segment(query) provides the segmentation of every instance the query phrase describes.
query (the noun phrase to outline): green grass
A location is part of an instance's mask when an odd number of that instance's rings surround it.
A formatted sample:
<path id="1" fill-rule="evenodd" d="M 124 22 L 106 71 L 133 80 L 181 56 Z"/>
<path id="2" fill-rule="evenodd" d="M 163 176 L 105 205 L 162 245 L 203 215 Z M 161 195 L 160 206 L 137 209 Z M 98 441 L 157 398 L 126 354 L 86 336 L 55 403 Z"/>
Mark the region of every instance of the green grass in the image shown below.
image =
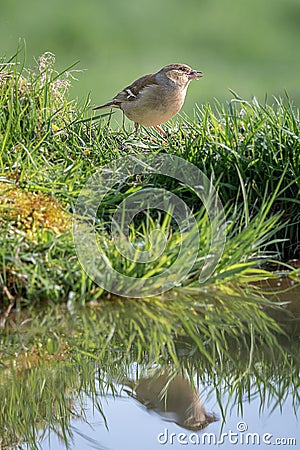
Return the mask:
<path id="1" fill-rule="evenodd" d="M 3 200 L 0 207 L 0 225 L 3 239 L 0 251 L 0 276 L 5 302 L 21 299 L 26 302 L 40 302 L 44 300 L 86 302 L 100 297 L 106 292 L 91 281 L 82 269 L 76 257 L 70 223 L 76 199 L 85 183 L 99 168 L 126 155 L 140 159 L 146 150 L 153 155 L 160 153 L 176 155 L 194 164 L 203 171 L 216 187 L 225 209 L 227 238 L 223 255 L 209 281 L 212 284 L 249 281 L 266 275 L 261 269 L 268 258 L 286 260 L 299 255 L 300 152 L 299 111 L 288 98 L 282 100 L 274 99 L 273 105 L 246 102 L 234 94 L 229 105 L 206 105 L 195 110 L 194 118 L 183 116 L 180 122 L 175 121 L 164 126 L 168 134 L 165 139 L 152 130 L 142 130 L 138 138 L 134 137 L 132 125 L 113 130 L 109 124 L 110 116 L 90 117 L 89 99 L 82 105 L 68 98 L 69 72 L 57 73 L 53 66 L 54 59 L 50 53 L 40 58 L 37 68 L 27 69 L 19 63 L 19 55 L 2 62 L 0 76 L 0 190 Z M 109 222 L 119 203 L 146 186 L 163 187 L 177 195 L 193 209 L 200 232 L 199 251 L 192 271 L 182 284 L 181 289 L 200 289 L 198 280 L 210 242 L 211 230 L 207 214 L 196 196 L 188 189 L 170 177 L 149 174 L 142 177 L 132 177 L 108 192 L 99 218 L 98 239 L 106 249 L 109 261 L 125 275 L 149 278 L 160 273 L 171 265 L 176 257 L 180 243 L 191 238 L 189 233 L 180 233 L 173 222 L 168 220 L 166 214 L 141 215 L 133 221 L 130 232 L 132 241 L 144 245 L 150 229 L 159 229 L 167 238 L 166 251 L 161 262 L 142 264 L 129 263 L 120 257 L 105 222 Z"/>

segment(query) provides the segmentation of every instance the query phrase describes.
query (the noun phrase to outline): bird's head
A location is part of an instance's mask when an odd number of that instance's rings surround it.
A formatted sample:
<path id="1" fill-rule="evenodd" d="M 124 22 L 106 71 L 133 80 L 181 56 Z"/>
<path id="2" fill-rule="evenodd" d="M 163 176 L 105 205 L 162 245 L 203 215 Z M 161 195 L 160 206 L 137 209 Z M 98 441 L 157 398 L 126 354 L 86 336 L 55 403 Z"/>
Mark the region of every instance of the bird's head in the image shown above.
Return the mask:
<path id="1" fill-rule="evenodd" d="M 192 69 L 188 66 L 184 64 L 171 64 L 162 68 L 157 74 L 162 77 L 166 77 L 174 83 L 180 87 L 185 88 L 192 79 L 198 79 L 202 77 L 202 72 Z"/>

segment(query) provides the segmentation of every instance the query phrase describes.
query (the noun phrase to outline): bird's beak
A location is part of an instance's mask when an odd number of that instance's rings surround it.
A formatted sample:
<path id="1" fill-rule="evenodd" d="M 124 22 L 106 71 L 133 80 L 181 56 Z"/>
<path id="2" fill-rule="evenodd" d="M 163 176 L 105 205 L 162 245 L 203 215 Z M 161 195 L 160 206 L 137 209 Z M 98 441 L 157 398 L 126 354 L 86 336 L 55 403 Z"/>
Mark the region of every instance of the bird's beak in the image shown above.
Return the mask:
<path id="1" fill-rule="evenodd" d="M 203 75 L 203 73 L 201 71 L 191 70 L 189 74 L 188 73 L 188 77 L 190 80 L 194 79 L 198 79 L 202 77 Z"/>

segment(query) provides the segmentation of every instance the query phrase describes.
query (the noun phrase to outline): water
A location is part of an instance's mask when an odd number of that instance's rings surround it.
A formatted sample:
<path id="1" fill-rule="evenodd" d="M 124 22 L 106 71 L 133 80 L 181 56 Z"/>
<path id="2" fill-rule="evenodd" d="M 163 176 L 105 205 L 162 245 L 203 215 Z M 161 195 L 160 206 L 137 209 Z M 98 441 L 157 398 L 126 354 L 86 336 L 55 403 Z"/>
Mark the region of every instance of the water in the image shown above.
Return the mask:
<path id="1" fill-rule="evenodd" d="M 225 424 L 222 419 L 212 423 L 202 431 L 197 432 L 185 429 L 169 421 L 164 420 L 157 414 L 152 412 L 134 400 L 123 394 L 117 398 L 107 397 L 102 399 L 108 428 L 106 428 L 101 415 L 90 398 L 85 397 L 86 415 L 85 420 L 77 419 L 72 421 L 71 428 L 72 437 L 69 441 L 70 449 L 88 450 L 93 449 L 102 449 L 119 450 L 123 449 L 138 450 L 157 450 L 165 448 L 175 449 L 203 447 L 234 448 L 250 448 L 254 449 L 269 448 L 279 442 L 287 448 L 298 448 L 300 440 L 300 432 L 299 421 L 294 412 L 291 395 L 288 395 L 281 408 L 277 407 L 273 401 L 259 414 L 261 403 L 254 388 L 250 394 L 250 400 L 243 398 L 243 414 L 237 412 L 235 403 L 229 400 Z M 65 449 L 65 443 L 57 438 L 56 434 L 51 432 L 41 441 L 41 446 L 44 450 Z M 220 418 L 221 414 L 214 391 L 205 402 L 206 408 L 217 413 Z M 227 403 L 228 399 L 225 393 L 221 401 Z M 201 386 L 200 392 L 205 390 L 205 386 Z"/>
<path id="2" fill-rule="evenodd" d="M 228 287 L 223 291 L 203 292 L 198 294 L 137 300 L 125 300 L 115 299 L 82 308 L 51 305 L 43 310 L 11 316 L 0 342 L 0 449 L 29 448 L 48 450 L 76 449 L 144 450 L 194 448 L 271 448 L 279 446 L 298 448 L 300 440 L 299 425 L 299 373 L 300 369 L 299 322 L 300 285 L 284 276 L 281 280 L 261 282 L 261 287 L 270 293 L 263 298 L 244 287 L 238 291 Z M 285 335 L 280 332 L 278 324 L 283 328 Z M 279 308 L 273 308 L 280 303 L 285 303 Z"/>

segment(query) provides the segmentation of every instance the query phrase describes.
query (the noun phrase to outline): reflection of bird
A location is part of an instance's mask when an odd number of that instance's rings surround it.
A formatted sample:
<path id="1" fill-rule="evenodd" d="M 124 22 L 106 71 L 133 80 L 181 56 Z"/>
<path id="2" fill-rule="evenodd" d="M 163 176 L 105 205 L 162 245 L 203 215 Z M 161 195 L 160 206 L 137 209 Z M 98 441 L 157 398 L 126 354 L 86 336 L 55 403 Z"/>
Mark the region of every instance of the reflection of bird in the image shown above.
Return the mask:
<path id="1" fill-rule="evenodd" d="M 211 423 L 217 421 L 217 417 L 213 414 L 207 413 L 196 391 L 187 380 L 178 374 L 174 376 L 165 371 L 164 373 L 147 378 L 142 378 L 135 382 L 131 380 L 127 380 L 124 384 L 132 389 L 136 393 L 125 390 L 128 394 L 147 407 L 148 409 L 153 410 L 160 414 L 168 420 L 173 421 L 184 428 L 192 430 L 200 430 L 206 427 Z"/>
<path id="2" fill-rule="evenodd" d="M 139 124 L 146 126 L 156 126 L 159 131 L 165 134 L 158 125 L 167 121 L 177 114 L 180 110 L 184 102 L 187 88 L 191 80 L 201 78 L 202 72 L 197 71 L 184 64 L 171 64 L 164 67 L 156 73 L 146 75 L 138 79 L 118 93 L 112 100 L 93 109 L 100 109 L 109 107 L 121 109 L 128 118 L 135 122 L 135 128 L 137 133 Z"/>

